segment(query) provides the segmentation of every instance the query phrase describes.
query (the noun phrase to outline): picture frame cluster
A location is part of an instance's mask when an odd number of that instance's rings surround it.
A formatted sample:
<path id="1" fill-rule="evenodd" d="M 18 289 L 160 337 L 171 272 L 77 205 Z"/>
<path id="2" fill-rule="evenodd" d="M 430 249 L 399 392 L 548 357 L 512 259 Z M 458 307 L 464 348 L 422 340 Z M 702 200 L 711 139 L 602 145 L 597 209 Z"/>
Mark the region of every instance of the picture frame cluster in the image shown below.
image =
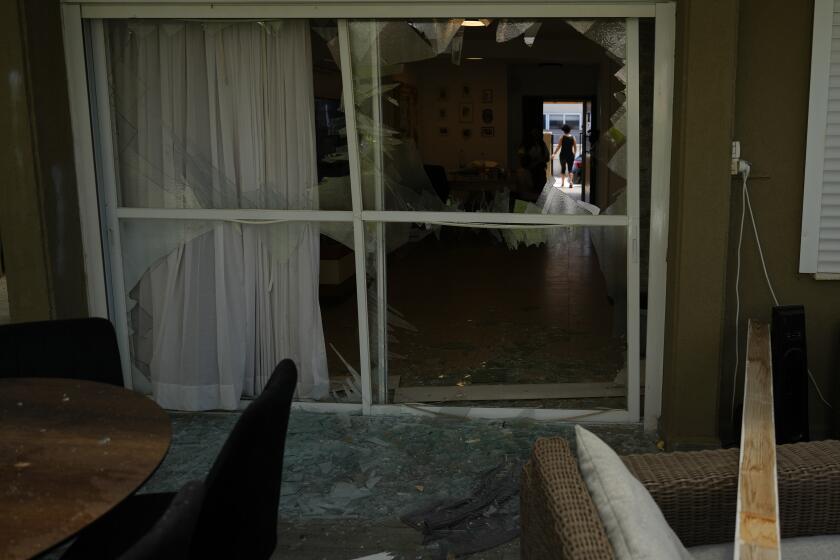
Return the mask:
<path id="1" fill-rule="evenodd" d="M 495 118 L 494 109 L 492 105 L 494 100 L 494 90 L 489 88 L 481 90 L 480 101 L 481 106 L 478 110 L 478 118 L 476 118 L 476 111 L 472 96 L 473 91 L 470 84 L 461 84 L 461 101 L 458 107 L 457 123 L 461 125 L 469 125 L 478 121 L 481 137 L 488 138 L 495 137 Z M 438 108 L 438 119 L 441 123 L 438 128 L 439 136 L 450 136 L 450 117 L 448 108 L 442 104 L 447 102 L 449 97 L 447 88 L 441 87 L 438 94 L 438 100 L 441 104 Z M 461 126 L 461 137 L 466 140 L 473 136 L 471 127 Z"/>

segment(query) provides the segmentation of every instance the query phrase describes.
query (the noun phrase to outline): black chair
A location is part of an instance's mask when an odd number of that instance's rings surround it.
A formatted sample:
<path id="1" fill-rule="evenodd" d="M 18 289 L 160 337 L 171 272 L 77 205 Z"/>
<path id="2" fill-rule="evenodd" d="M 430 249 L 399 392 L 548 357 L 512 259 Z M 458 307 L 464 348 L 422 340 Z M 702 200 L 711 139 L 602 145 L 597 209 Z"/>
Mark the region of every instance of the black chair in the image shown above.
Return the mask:
<path id="1" fill-rule="evenodd" d="M 19 377 L 59 377 L 101 382 L 123 387 L 123 380 L 120 356 L 115 331 L 110 321 L 100 318 L 78 319 L 60 320 L 12 324 L 0 326 L 0 378 Z"/>
<path id="2" fill-rule="evenodd" d="M 170 505 L 150 530 L 126 552 L 119 556 L 119 560 L 154 560 L 186 558 L 189 554 L 190 546 L 204 501 L 206 492 L 205 485 L 202 481 L 190 481 L 174 497 Z"/>
<path id="3" fill-rule="evenodd" d="M 291 360 L 283 360 L 275 369 L 263 392 L 244 411 L 228 437 L 205 480 L 206 494 L 190 549 L 189 558 L 266 559 L 270 557 L 276 545 L 278 512 L 285 441 L 291 404 L 297 381 L 296 367 Z M 172 501 L 172 493 L 158 494 L 140 494 L 133 496 L 85 530 L 62 558 L 91 560 L 116 557 L 100 551 L 125 550 L 153 526 Z"/>

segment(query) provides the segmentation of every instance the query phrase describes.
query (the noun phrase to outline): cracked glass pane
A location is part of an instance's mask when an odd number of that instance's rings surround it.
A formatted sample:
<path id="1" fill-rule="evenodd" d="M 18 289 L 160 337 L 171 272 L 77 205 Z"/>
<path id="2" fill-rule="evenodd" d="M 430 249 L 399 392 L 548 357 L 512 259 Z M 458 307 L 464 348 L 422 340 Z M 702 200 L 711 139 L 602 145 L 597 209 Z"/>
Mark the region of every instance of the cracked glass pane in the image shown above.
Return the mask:
<path id="1" fill-rule="evenodd" d="M 350 21 L 350 40 L 359 138 L 364 209 L 371 210 L 515 213 L 526 203 L 536 204 L 543 214 L 615 214 L 624 212 L 620 200 L 626 187 L 626 23 L 624 19 L 574 20 L 552 19 L 532 20 L 465 19 Z M 650 97 L 641 99 L 642 105 L 651 103 Z M 569 203 L 555 202 L 566 195 Z"/>
<path id="2" fill-rule="evenodd" d="M 222 397 L 220 408 L 238 409 L 239 399 L 258 396 L 278 361 L 277 356 L 294 359 L 299 371 L 297 399 L 361 403 L 359 346 L 354 252 L 340 241 L 352 234 L 352 223 L 240 223 L 229 221 L 173 220 L 140 220 L 121 222 L 123 270 L 133 387 L 153 394 L 162 405 L 181 410 L 196 400 L 189 394 L 213 378 Z"/>
<path id="3" fill-rule="evenodd" d="M 142 208 L 316 210 L 351 210 L 344 113 L 340 104 L 342 76 L 332 54 L 337 45 L 335 20 L 292 20 L 227 22 L 156 20 L 105 21 L 106 51 L 118 199 L 120 206 Z M 312 158 L 312 166 L 297 165 Z M 311 80 L 298 79 L 309 73 Z"/>
<path id="4" fill-rule="evenodd" d="M 522 227 L 490 228 L 412 225 L 409 232 L 410 242 L 388 256 L 385 277 L 387 284 L 387 401 L 396 404 L 439 404 L 480 407 L 611 408 L 626 408 L 627 259 L 625 227 Z M 371 323 L 372 340 L 377 324 Z"/>

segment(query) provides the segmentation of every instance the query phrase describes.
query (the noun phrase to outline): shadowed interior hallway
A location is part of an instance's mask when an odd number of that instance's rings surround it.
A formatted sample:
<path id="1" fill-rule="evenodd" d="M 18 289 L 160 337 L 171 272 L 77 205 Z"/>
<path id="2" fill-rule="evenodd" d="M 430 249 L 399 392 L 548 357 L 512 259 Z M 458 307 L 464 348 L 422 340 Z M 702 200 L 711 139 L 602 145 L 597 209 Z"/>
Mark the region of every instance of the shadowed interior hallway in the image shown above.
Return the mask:
<path id="1" fill-rule="evenodd" d="M 389 376 L 399 376 L 399 387 L 530 384 L 612 381 L 624 363 L 624 339 L 614 327 L 614 309 L 589 231 L 584 228 L 554 228 L 547 231 L 546 244 L 511 249 L 497 237 L 497 230 L 444 227 L 439 235 L 431 234 L 389 256 L 388 275 L 388 295 L 391 311 L 401 319 L 389 329 Z M 356 318 L 354 296 L 340 302 L 322 306 L 326 337 L 345 357 L 358 355 L 356 339 L 350 325 Z M 496 406 L 623 406 L 623 398 L 564 402 L 531 401 L 501 402 Z M 341 372 L 341 365 L 336 363 L 331 373 Z"/>

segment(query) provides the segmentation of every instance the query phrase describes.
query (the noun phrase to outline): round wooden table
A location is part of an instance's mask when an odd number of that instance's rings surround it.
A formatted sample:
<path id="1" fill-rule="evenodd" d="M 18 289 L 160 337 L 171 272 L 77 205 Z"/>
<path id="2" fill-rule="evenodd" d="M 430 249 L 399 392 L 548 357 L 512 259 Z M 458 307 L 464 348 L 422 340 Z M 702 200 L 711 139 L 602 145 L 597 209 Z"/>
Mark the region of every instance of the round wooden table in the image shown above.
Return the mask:
<path id="1" fill-rule="evenodd" d="M 0 379 L 0 559 L 29 558 L 64 541 L 98 518 L 133 493 L 156 469 L 166 454 L 171 440 L 171 423 L 168 414 L 147 397 L 120 387 L 78 380 L 49 378 Z"/>

